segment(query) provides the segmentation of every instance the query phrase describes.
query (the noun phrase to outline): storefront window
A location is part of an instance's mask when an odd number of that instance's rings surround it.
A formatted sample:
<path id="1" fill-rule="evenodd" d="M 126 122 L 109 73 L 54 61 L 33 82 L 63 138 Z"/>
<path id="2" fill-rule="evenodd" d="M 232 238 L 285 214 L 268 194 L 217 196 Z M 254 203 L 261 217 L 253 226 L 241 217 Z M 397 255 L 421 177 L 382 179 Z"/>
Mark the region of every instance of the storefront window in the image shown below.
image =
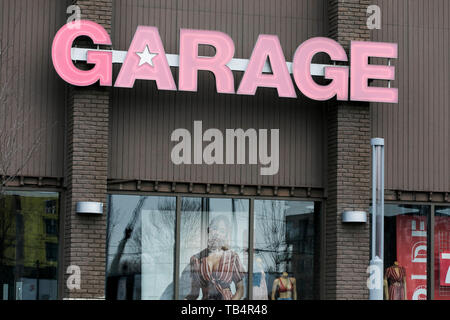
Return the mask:
<path id="1" fill-rule="evenodd" d="M 183 197 L 181 207 L 180 264 L 180 299 L 228 300 L 233 299 L 238 300 L 246 298 L 246 279 L 248 267 L 248 247 L 249 199 L 243 199 L 191 198 Z"/>
<path id="2" fill-rule="evenodd" d="M 315 245 L 315 206 L 313 202 L 274 200 L 256 200 L 254 206 L 254 235 L 254 250 L 255 248 L 253 275 L 253 299 L 257 300 L 278 299 L 297 299 L 301 300 L 314 298 L 314 273 L 315 265 L 314 261 Z"/>
<path id="3" fill-rule="evenodd" d="M 173 299 L 174 295 L 173 282 L 174 267 L 176 197 L 156 197 L 125 195 L 109 195 L 108 249 L 106 298 L 111 300 L 140 299 Z"/>
<path id="4" fill-rule="evenodd" d="M 450 206 L 436 206 L 435 209 L 434 250 L 434 274 L 435 278 L 434 285 L 434 299 L 439 300 L 450 300 Z"/>
<path id="5" fill-rule="evenodd" d="M 253 212 L 251 208 L 251 200 L 243 198 L 218 198 L 210 197 L 109 195 L 107 283 L 106 288 L 106 298 L 111 300 L 122 299 L 155 299 L 218 300 L 271 299 L 274 281 L 279 281 L 274 292 L 275 297 L 280 299 L 292 292 L 292 298 L 303 299 L 318 298 L 318 262 L 316 230 L 320 204 L 312 202 L 276 200 L 254 200 Z M 283 290 L 284 278 L 279 280 L 283 273 L 287 271 L 289 284 L 285 283 L 287 290 Z M 249 263 L 253 259 L 252 286 L 249 282 Z M 249 256 L 251 242 L 254 246 L 251 260 Z M 249 232 L 252 220 L 254 224 L 254 232 Z M 254 241 L 249 238 L 253 235 Z"/>
<path id="6" fill-rule="evenodd" d="M 395 204 L 385 204 L 385 216 L 384 227 L 385 231 L 384 246 L 384 294 L 386 300 L 425 300 L 427 296 L 427 219 L 430 212 L 430 206 L 423 205 Z"/>
<path id="7" fill-rule="evenodd" d="M 57 300 L 58 250 L 59 239 L 56 227 L 59 223 L 58 193 L 50 192 L 19 192 L 9 191 L 0 197 L 0 297 L 4 300 Z M 52 226 L 50 233 L 48 226 Z"/>

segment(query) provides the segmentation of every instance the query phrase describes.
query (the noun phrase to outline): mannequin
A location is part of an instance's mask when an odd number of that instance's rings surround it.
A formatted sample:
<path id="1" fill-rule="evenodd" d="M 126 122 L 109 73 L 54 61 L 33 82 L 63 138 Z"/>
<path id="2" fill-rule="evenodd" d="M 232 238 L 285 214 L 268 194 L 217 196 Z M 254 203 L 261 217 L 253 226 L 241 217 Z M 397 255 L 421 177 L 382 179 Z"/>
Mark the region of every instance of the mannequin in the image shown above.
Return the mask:
<path id="1" fill-rule="evenodd" d="M 396 260 L 393 265 L 387 268 L 385 273 L 384 282 L 385 300 L 407 300 L 406 279 L 406 271 L 404 267 L 400 266 Z"/>
<path id="2" fill-rule="evenodd" d="M 198 298 L 201 289 L 203 300 L 240 300 L 244 294 L 244 279 L 245 271 L 243 266 L 237 253 L 229 249 L 228 244 L 231 227 L 230 223 L 226 217 L 222 215 L 212 219 L 208 228 L 208 239 L 207 248 L 192 256 L 190 260 L 191 280 L 191 290 L 184 300 L 194 300 Z M 231 284 L 233 281 L 236 289 L 234 293 L 231 290 Z"/>
<path id="3" fill-rule="evenodd" d="M 277 290 L 279 294 L 278 300 L 297 300 L 296 279 L 292 277 L 288 277 L 288 273 L 287 272 L 283 272 L 281 277 L 278 278 L 274 280 L 272 288 L 272 294 L 271 299 L 276 301 L 275 297 Z"/>

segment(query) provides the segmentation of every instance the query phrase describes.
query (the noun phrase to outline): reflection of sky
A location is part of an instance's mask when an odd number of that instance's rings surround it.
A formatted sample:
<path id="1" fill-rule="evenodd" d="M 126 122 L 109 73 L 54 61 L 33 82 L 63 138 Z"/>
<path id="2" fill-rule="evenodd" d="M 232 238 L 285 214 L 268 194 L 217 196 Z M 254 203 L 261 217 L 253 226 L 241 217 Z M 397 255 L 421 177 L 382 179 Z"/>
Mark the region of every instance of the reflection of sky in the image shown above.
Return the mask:
<path id="1" fill-rule="evenodd" d="M 124 251 L 123 259 L 130 257 L 137 257 L 140 261 L 141 239 L 142 241 L 142 251 L 147 253 L 146 260 L 151 270 L 146 281 L 152 283 L 146 290 L 152 286 L 157 292 L 148 292 L 150 297 L 157 298 L 163 289 L 171 286 L 170 282 L 173 277 L 173 250 L 174 240 L 176 197 L 123 195 L 110 195 L 109 229 L 111 233 L 108 250 L 108 267 L 116 252 L 118 244 L 123 237 L 125 228 L 133 218 L 133 212 L 141 198 L 146 198 L 138 214 L 134 231 Z M 205 248 L 207 237 L 206 228 L 212 218 L 221 215 L 228 217 L 232 227 L 229 237 L 231 249 L 238 253 L 244 266 L 248 271 L 248 259 L 246 251 L 248 247 L 249 199 L 187 197 L 183 197 L 181 206 L 180 273 L 188 268 L 190 257 Z M 314 202 L 277 200 L 255 200 L 255 248 L 268 248 L 274 245 L 270 242 L 286 238 L 286 225 L 287 217 L 291 217 L 296 220 L 295 216 L 310 214 L 314 212 Z M 280 233 L 268 239 L 261 227 L 264 223 L 266 228 L 276 224 Z M 189 289 L 190 281 L 180 284 L 181 288 Z M 288 250 L 284 245 L 276 250 Z M 142 218 L 146 222 L 141 226 Z M 163 207 L 165 212 L 159 211 Z M 144 212 L 149 219 L 145 219 Z"/>
<path id="2" fill-rule="evenodd" d="M 16 195 L 26 197 L 42 197 L 49 198 L 53 197 L 54 198 L 58 198 L 58 193 L 54 192 L 50 192 L 34 191 L 5 191 L 5 194 L 10 195 Z"/>
<path id="3" fill-rule="evenodd" d="M 295 216 L 310 214 L 314 212 L 314 202 L 300 201 L 270 200 L 255 200 L 254 204 L 255 210 L 255 249 L 257 249 L 258 255 L 263 261 L 263 267 L 266 271 L 270 269 L 276 269 L 274 258 L 278 257 L 282 261 L 286 261 L 286 254 L 292 250 L 286 243 L 288 236 L 300 231 L 288 227 L 288 216 L 296 220 Z M 276 268 L 285 268 L 282 264 Z"/>
<path id="4" fill-rule="evenodd" d="M 406 208 L 402 206 L 393 204 L 385 204 L 384 209 L 384 215 L 387 216 L 394 216 L 406 214 L 416 214 L 420 215 L 421 213 L 420 207 L 414 208 Z"/>
<path id="5" fill-rule="evenodd" d="M 140 259 L 141 241 L 142 239 L 142 251 L 147 254 L 143 262 L 146 261 L 152 272 L 148 273 L 145 281 L 151 281 L 152 285 L 143 291 L 149 297 L 156 298 L 167 285 L 173 277 L 173 248 L 174 240 L 176 197 L 168 197 L 125 195 L 110 195 L 109 200 L 109 225 L 110 239 L 108 249 L 108 269 L 111 263 L 118 246 L 124 235 L 124 230 L 133 218 L 133 213 L 141 198 L 146 198 L 140 211 L 139 210 L 134 231 L 127 243 L 121 260 Z M 215 198 L 182 197 L 182 209 L 185 205 L 190 210 L 201 210 L 199 211 L 181 211 L 181 251 L 180 272 L 188 265 L 190 257 L 204 248 L 198 239 L 207 237 L 206 230 L 201 228 L 201 223 L 194 223 L 205 217 L 207 223 L 212 218 L 219 215 L 227 216 L 233 228 L 230 234 L 231 248 L 238 253 L 245 265 L 247 258 L 243 255 L 248 246 L 249 199 Z M 182 221 L 189 218 L 195 219 L 186 224 Z M 174 218 L 170 221 L 166 220 L 169 215 Z M 161 207 L 166 208 L 165 212 L 160 211 Z M 153 292 L 147 290 L 153 286 L 155 290 L 149 289 Z M 202 215 L 201 208 L 205 210 Z M 144 221 L 143 226 L 140 221 Z M 158 268 L 154 267 L 158 263 Z"/>
<path id="6" fill-rule="evenodd" d="M 394 216 L 407 214 L 418 215 L 425 215 L 427 210 L 426 209 L 427 207 L 431 211 L 430 206 L 424 205 L 406 205 L 409 207 L 405 207 L 405 205 L 389 204 L 385 204 L 384 209 L 384 214 L 386 217 L 390 217 Z M 435 206 L 435 214 L 450 215 L 450 206 Z M 372 205 L 369 211 L 372 212 Z"/>
<path id="7" fill-rule="evenodd" d="M 249 199 L 225 198 L 212 198 L 190 197 L 183 197 L 183 201 L 187 201 L 194 202 L 200 204 L 202 200 L 207 201 L 209 205 L 210 211 L 222 212 L 232 212 L 233 204 L 235 207 L 235 211 L 240 211 L 245 212 L 249 210 Z"/>
<path id="8" fill-rule="evenodd" d="M 181 220 L 181 230 L 180 239 L 182 251 L 181 254 L 181 262 L 182 266 L 188 264 L 191 255 L 198 252 L 206 247 L 207 236 L 206 229 L 210 220 L 215 217 L 222 216 L 227 217 L 231 227 L 229 235 L 229 244 L 231 249 L 241 254 L 248 246 L 249 201 L 248 199 L 214 198 L 201 198 L 192 197 L 188 198 L 183 198 L 183 201 L 189 201 L 196 202 L 199 208 L 203 208 L 203 215 L 201 211 L 182 211 Z M 202 201 L 204 201 L 204 207 L 200 206 Z M 202 228 L 202 220 L 204 223 Z"/>
<path id="9" fill-rule="evenodd" d="M 141 197 L 142 196 L 130 195 L 111 195 L 109 198 L 109 225 L 110 239 L 108 245 L 108 265 L 110 264 L 114 254 L 116 253 L 117 247 L 124 235 L 124 230 L 133 218 L 133 212 L 137 205 Z M 164 206 L 165 204 L 170 203 L 171 207 L 175 209 L 176 197 L 146 196 L 141 210 L 158 210 L 160 206 Z M 130 245 L 126 245 L 124 252 L 124 259 L 128 255 L 133 255 L 140 253 L 135 251 L 140 248 L 135 248 Z M 139 231 L 140 223 L 140 213 L 139 211 L 134 231 Z M 131 237 L 136 236 L 133 231 Z M 132 242 L 130 239 L 128 243 Z"/>
<path id="10" fill-rule="evenodd" d="M 286 214 L 288 216 L 293 215 L 306 214 L 313 213 L 314 211 L 314 204 L 313 202 L 299 201 L 284 201 L 285 205 L 287 209 Z"/>
<path id="11" fill-rule="evenodd" d="M 450 206 L 446 207 L 435 207 L 436 213 L 437 214 L 446 215 L 450 216 Z"/>
<path id="12" fill-rule="evenodd" d="M 110 243 L 110 248 L 109 253 L 112 253 L 111 248 L 117 246 L 123 237 L 123 233 L 126 227 L 131 220 L 133 215 L 133 211 L 137 205 L 141 196 L 131 195 L 111 195 L 109 199 L 110 200 L 109 209 L 109 226 L 111 234 Z M 235 212 L 246 212 L 248 215 L 249 199 L 234 199 L 234 202 L 229 199 L 225 199 L 211 198 L 209 202 L 209 207 L 211 212 L 218 212 L 230 214 L 232 210 L 233 202 L 235 207 Z M 147 196 L 142 207 L 142 210 L 158 210 L 160 205 L 168 201 L 171 203 L 171 208 L 175 209 L 176 198 L 174 197 Z M 203 198 L 197 197 L 193 197 L 189 198 L 183 198 L 183 201 L 201 202 Z M 138 223 L 140 219 L 138 218 L 136 223 Z"/>
<path id="13" fill-rule="evenodd" d="M 175 228 L 167 226 L 167 220 L 163 216 L 171 213 L 157 210 L 142 210 L 142 247 L 141 270 L 141 296 L 143 300 L 154 299 L 159 299 L 165 288 L 170 285 L 173 279 L 174 257 Z"/>
<path id="14" fill-rule="evenodd" d="M 270 216 L 275 220 L 284 221 L 287 216 L 292 216 L 304 214 L 309 214 L 314 212 L 314 202 L 301 201 L 269 200 L 255 200 L 254 204 L 255 220 L 260 219 L 267 214 L 265 214 L 264 210 L 268 210 L 274 207 L 276 211 L 273 216 Z"/>

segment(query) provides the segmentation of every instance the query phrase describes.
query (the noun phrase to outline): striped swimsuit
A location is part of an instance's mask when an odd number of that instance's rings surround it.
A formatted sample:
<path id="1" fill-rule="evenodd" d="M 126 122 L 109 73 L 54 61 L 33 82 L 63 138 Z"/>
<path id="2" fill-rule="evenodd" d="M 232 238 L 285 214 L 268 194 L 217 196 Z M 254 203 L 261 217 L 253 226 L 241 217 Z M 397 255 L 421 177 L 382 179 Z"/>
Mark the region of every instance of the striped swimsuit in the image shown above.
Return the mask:
<path id="1" fill-rule="evenodd" d="M 238 255 L 231 250 L 224 251 L 215 270 L 212 270 L 208 264 L 207 259 L 209 250 L 205 249 L 198 254 L 191 257 L 190 263 L 191 267 L 191 276 L 199 285 L 202 288 L 203 300 L 231 300 L 232 294 L 230 286 L 233 281 L 236 284 L 243 279 L 245 272 Z"/>

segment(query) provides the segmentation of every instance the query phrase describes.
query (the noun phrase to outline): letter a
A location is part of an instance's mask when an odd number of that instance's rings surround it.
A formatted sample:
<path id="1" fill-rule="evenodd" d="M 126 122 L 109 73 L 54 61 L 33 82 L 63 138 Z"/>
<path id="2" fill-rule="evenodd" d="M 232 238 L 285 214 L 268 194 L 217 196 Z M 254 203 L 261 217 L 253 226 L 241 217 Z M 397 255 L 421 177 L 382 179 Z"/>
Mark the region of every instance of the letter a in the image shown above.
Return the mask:
<path id="1" fill-rule="evenodd" d="M 260 35 L 256 43 L 250 59 L 250 61 L 239 87 L 238 94 L 251 95 L 255 94 L 257 87 L 271 87 L 276 88 L 280 97 L 288 97 L 295 98 L 296 96 L 295 90 L 290 77 L 286 62 L 278 37 L 274 35 Z M 272 74 L 263 74 L 263 67 L 269 57 L 269 59 L 271 64 Z"/>
<path id="2" fill-rule="evenodd" d="M 149 80 L 155 80 L 159 90 L 176 90 L 176 86 L 169 67 L 162 42 L 157 27 L 138 26 L 137 30 L 135 34 L 127 54 L 126 58 L 115 83 L 115 87 L 133 87 L 134 83 L 136 79 Z"/>

